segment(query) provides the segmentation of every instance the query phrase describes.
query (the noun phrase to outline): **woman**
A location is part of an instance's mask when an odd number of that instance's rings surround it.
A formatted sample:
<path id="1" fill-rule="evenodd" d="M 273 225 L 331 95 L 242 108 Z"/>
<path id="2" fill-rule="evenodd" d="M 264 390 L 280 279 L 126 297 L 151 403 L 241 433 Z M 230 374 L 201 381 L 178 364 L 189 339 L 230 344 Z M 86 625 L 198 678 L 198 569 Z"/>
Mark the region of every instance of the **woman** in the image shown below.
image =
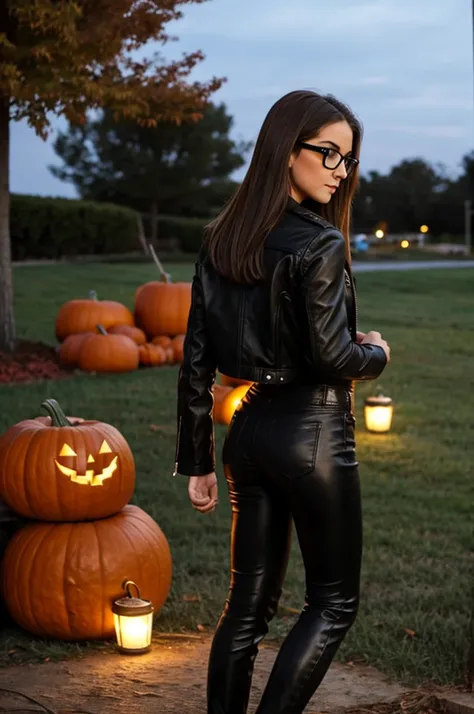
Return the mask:
<path id="1" fill-rule="evenodd" d="M 192 285 L 192 302 L 178 386 L 178 430 L 175 473 L 190 476 L 188 490 L 193 506 L 203 514 L 213 511 L 217 503 L 211 391 L 217 369 L 224 374 L 254 382 L 232 420 L 223 449 L 224 469 L 232 506 L 231 577 L 229 593 L 211 647 L 208 676 L 208 714 L 245 714 L 255 657 L 277 607 L 288 560 L 293 521 L 305 567 L 305 605 L 295 625 L 282 644 L 256 714 L 300 714 L 316 689 L 357 614 L 362 544 L 362 523 L 358 466 L 354 450 L 353 382 L 378 378 L 391 357 L 389 347 L 379 332 L 357 333 L 356 294 L 350 266 L 349 220 L 351 202 L 357 185 L 361 126 L 349 109 L 335 98 L 299 90 L 283 97 L 271 109 L 261 129 L 251 163 L 243 183 L 217 218 L 207 228 Z"/>

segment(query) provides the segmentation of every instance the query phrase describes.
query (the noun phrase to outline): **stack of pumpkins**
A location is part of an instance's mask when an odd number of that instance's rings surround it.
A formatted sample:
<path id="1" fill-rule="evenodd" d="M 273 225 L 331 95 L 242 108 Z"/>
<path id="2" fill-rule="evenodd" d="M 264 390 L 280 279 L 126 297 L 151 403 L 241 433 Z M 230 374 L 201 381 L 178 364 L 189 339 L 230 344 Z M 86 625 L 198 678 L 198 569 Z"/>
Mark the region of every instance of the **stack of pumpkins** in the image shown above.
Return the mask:
<path id="1" fill-rule="evenodd" d="M 26 630 L 38 636 L 68 640 L 79 640 L 109 638 L 114 634 L 112 603 L 121 596 L 123 580 L 134 580 L 139 586 L 143 597 L 152 601 L 155 611 L 161 608 L 169 593 L 172 569 L 170 549 L 166 537 L 155 521 L 140 508 L 128 504 L 135 485 L 135 467 L 133 455 L 125 439 L 115 427 L 99 421 L 83 421 L 73 426 L 54 399 L 42 403 L 50 416 L 26 420 L 11 427 L 0 439 L 0 496 L 11 508 L 30 522 L 16 532 L 6 549 L 1 567 L 1 586 L 3 599 L 13 619 Z"/>
<path id="2" fill-rule="evenodd" d="M 90 291 L 88 299 L 72 299 L 61 307 L 56 318 L 56 336 L 59 343 L 58 351 L 60 363 L 67 366 L 77 366 L 82 370 L 96 372 L 125 372 L 137 369 L 139 365 L 157 366 L 182 362 L 184 340 L 191 301 L 191 284 L 153 281 L 140 286 L 136 292 L 134 314 L 124 305 L 119 302 L 110 300 L 98 300 L 96 291 Z"/>
<path id="3" fill-rule="evenodd" d="M 137 369 L 139 365 L 157 365 L 181 363 L 183 359 L 183 348 L 191 301 L 192 284 L 188 282 L 173 282 L 154 255 L 162 279 L 144 283 L 135 292 L 134 314 L 124 305 L 115 301 L 99 301 L 95 291 L 91 291 L 88 299 L 74 299 L 64 304 L 60 309 L 56 319 L 56 337 L 61 344 L 58 349 L 60 362 L 68 366 L 77 366 L 82 370 L 96 372 L 123 372 Z M 221 383 L 214 386 L 214 421 L 229 425 L 233 414 L 251 383 L 221 375 Z"/>

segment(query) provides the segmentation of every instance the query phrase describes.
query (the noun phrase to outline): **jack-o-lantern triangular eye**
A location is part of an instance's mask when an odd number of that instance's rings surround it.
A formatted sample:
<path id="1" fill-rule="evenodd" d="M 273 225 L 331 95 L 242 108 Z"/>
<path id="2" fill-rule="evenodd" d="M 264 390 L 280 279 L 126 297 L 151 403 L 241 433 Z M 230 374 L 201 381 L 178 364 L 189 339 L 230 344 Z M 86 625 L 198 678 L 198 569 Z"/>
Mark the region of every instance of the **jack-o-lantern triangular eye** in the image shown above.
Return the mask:
<path id="1" fill-rule="evenodd" d="M 66 443 L 65 442 L 59 454 L 59 456 L 77 456 L 76 452 Z"/>
<path id="2" fill-rule="evenodd" d="M 105 440 L 103 441 L 98 453 L 101 454 L 107 453 L 111 453 L 112 451 L 107 442 Z"/>

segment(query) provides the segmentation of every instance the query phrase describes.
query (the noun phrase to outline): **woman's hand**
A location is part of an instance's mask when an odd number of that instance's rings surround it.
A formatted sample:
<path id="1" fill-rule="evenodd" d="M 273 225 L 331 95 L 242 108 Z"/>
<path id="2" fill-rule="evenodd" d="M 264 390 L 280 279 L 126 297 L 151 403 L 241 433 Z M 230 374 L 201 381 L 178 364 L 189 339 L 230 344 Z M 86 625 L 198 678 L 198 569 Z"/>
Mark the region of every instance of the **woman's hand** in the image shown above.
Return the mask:
<path id="1" fill-rule="evenodd" d="M 194 508 L 202 513 L 209 513 L 213 511 L 218 503 L 218 490 L 216 474 L 213 472 L 204 476 L 193 476 L 189 477 L 188 488 L 188 494 Z"/>
<path id="2" fill-rule="evenodd" d="M 369 331 L 364 337 L 359 344 L 373 344 L 382 347 L 386 355 L 387 361 L 387 365 L 390 361 L 390 348 L 386 340 L 383 339 L 380 332 L 374 331 Z"/>
<path id="3" fill-rule="evenodd" d="M 357 337 L 356 341 L 357 343 L 361 343 L 366 336 L 366 333 L 358 331 L 357 332 Z"/>

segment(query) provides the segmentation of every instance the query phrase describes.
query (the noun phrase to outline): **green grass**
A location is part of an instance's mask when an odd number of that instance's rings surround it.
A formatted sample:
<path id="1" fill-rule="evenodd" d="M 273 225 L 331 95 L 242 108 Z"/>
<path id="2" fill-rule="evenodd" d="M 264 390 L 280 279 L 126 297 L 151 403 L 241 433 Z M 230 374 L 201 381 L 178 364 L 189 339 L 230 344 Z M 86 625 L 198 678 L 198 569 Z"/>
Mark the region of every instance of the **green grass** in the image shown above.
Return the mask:
<path id="1" fill-rule="evenodd" d="M 357 386 L 358 448 L 364 508 L 364 546 L 361 610 L 336 659 L 368 662 L 410 686 L 430 679 L 442 684 L 461 682 L 466 670 L 472 590 L 472 512 L 474 497 L 471 465 L 474 430 L 472 415 L 474 334 L 473 270 L 462 269 L 359 274 L 358 287 L 362 330 L 379 329 L 392 346 L 392 361 L 380 382 L 396 403 L 393 429 L 389 435 L 371 435 L 363 430 L 362 403 L 374 383 Z M 157 631 L 195 631 L 198 622 L 211 630 L 218 620 L 228 589 L 230 507 L 220 457 L 226 427 L 216 425 L 220 506 L 214 516 L 203 516 L 189 507 L 185 477 L 172 478 L 175 440 L 175 394 L 177 367 L 167 367 L 118 376 L 79 375 L 62 381 L 0 387 L 0 432 L 21 419 L 37 414 L 39 405 L 45 397 L 55 397 L 69 413 L 100 419 L 117 425 L 130 443 L 137 462 L 137 485 L 133 502 L 147 510 L 160 524 L 168 538 L 174 560 L 174 577 L 169 599 L 156 620 Z M 54 343 L 54 319 L 59 306 L 69 298 L 84 295 L 93 287 L 101 297 L 121 300 L 132 307 L 134 290 L 139 283 L 156 277 L 153 265 L 91 265 L 19 267 L 14 274 L 19 336 Z M 0 653 L 22 646 L 25 658 L 70 655 L 91 647 L 42 642 L 11 629 L 2 641 Z M 304 583 L 302 562 L 295 537 L 281 606 L 299 608 L 303 605 Z M 268 638 L 281 639 L 295 620 L 282 609 L 271 625 Z M 189 279 L 193 271 L 190 265 L 168 266 L 175 279 Z M 184 594 L 200 594 L 200 602 L 184 602 Z"/>

